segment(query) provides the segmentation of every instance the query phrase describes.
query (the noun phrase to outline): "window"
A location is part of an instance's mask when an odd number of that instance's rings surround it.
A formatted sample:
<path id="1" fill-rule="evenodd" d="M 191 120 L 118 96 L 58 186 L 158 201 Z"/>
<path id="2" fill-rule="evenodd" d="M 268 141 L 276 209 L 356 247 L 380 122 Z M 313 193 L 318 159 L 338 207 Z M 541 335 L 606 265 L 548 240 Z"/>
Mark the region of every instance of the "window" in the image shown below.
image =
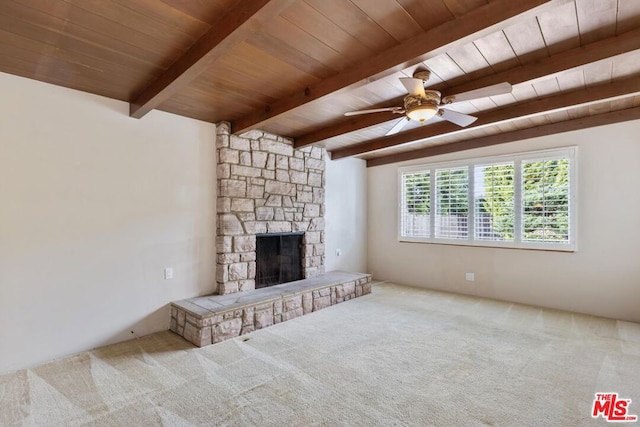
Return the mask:
<path id="1" fill-rule="evenodd" d="M 509 162 L 474 165 L 474 223 L 475 239 L 482 241 L 506 241 L 513 242 L 515 233 L 514 188 L 514 161 Z"/>
<path id="2" fill-rule="evenodd" d="M 575 235 L 575 147 L 439 164 L 400 168 L 400 180 L 399 240 L 405 241 L 572 251 L 576 249 Z"/>
<path id="3" fill-rule="evenodd" d="M 403 208 L 401 216 L 401 234 L 419 237 L 430 237 L 430 196 L 430 172 L 417 172 L 419 173 L 406 174 L 402 176 L 402 200 L 401 204 Z"/>
<path id="4" fill-rule="evenodd" d="M 468 214 L 469 210 L 468 205 L 468 166 L 451 168 L 436 169 L 436 195 L 435 238 L 467 239 L 468 235 Z"/>
<path id="5" fill-rule="evenodd" d="M 540 241 L 563 242 L 569 241 L 569 162 L 566 158 L 548 160 L 543 159 L 523 162 L 522 171 L 523 225 L 523 232 L 522 237 L 524 241 Z"/>

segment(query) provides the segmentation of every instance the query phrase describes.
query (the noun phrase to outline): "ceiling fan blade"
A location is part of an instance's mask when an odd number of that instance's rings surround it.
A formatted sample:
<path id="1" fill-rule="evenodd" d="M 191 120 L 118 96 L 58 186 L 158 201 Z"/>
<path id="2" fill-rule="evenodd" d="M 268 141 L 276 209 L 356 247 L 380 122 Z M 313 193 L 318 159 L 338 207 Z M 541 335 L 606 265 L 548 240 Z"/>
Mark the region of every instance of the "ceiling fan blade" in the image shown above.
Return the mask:
<path id="1" fill-rule="evenodd" d="M 506 82 L 501 83 L 461 93 L 447 96 L 442 99 L 442 104 L 450 104 L 456 102 L 461 102 L 486 97 L 504 94 L 511 93 L 512 89 L 511 83 Z"/>
<path id="2" fill-rule="evenodd" d="M 408 124 L 409 120 L 405 117 L 402 117 L 385 135 L 385 136 L 389 136 L 397 133 L 401 130 Z"/>
<path id="3" fill-rule="evenodd" d="M 443 119 L 453 123 L 459 126 L 464 127 L 468 126 L 476 121 L 477 117 L 442 108 L 438 109 L 438 115 Z"/>
<path id="4" fill-rule="evenodd" d="M 351 116 L 365 114 L 380 112 L 399 112 L 401 109 L 401 107 L 387 107 L 385 108 L 371 109 L 355 111 L 347 112 L 343 114 L 346 116 Z"/>
<path id="5" fill-rule="evenodd" d="M 420 96 L 421 98 L 425 97 L 424 83 L 422 79 L 405 77 L 400 79 L 401 83 L 404 85 L 410 95 L 416 96 Z"/>

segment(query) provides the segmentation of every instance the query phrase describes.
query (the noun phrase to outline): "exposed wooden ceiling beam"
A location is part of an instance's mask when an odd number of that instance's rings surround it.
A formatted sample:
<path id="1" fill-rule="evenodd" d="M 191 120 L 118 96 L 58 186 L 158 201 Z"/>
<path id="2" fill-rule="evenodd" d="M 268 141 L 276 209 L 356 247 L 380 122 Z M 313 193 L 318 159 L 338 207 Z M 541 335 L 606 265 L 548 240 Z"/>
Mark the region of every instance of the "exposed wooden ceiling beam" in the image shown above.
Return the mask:
<path id="1" fill-rule="evenodd" d="M 604 125 L 640 119 L 640 107 L 614 111 L 566 121 L 539 126 L 520 130 L 445 144 L 375 158 L 367 160 L 367 167 L 371 167 L 445 154 L 506 143 L 543 136 Z"/>
<path id="2" fill-rule="evenodd" d="M 291 4 L 296 0 L 243 0 L 238 2 L 229 12 L 224 15 L 199 39 L 157 79 L 130 102 L 130 117 L 140 118 L 166 100 L 204 71 L 207 66 L 238 44 L 246 39 L 264 24 L 281 13 L 283 9 Z"/>
<path id="3" fill-rule="evenodd" d="M 445 121 L 380 138 L 361 144 L 331 151 L 331 158 L 336 159 L 358 155 L 373 151 L 427 139 L 452 133 L 461 133 L 502 122 L 530 116 L 550 113 L 556 110 L 570 108 L 580 105 L 584 106 L 618 97 L 625 97 L 640 93 L 640 78 L 633 78 L 570 92 L 537 100 L 508 105 L 504 107 L 488 111 L 478 116 L 478 120 L 466 128 L 461 128 L 454 124 Z"/>
<path id="4" fill-rule="evenodd" d="M 495 0 L 463 16 L 440 25 L 392 48 L 357 64 L 319 82 L 279 100 L 232 122 L 232 130 L 236 135 L 258 127 L 286 112 L 301 106 L 308 102 L 318 99 L 340 90 L 377 80 L 445 52 L 454 47 L 464 45 L 516 22 L 516 18 L 529 15 L 534 16 L 547 8 L 568 2 L 568 0 Z"/>
<path id="5" fill-rule="evenodd" d="M 555 75 L 567 70 L 610 58 L 629 52 L 640 49 L 640 29 L 636 29 L 626 33 L 557 54 L 547 58 L 468 82 L 446 90 L 450 94 L 459 93 L 507 81 L 513 85 L 543 78 L 551 78 Z M 316 131 L 297 137 L 294 143 L 295 147 L 299 148 L 347 133 L 355 131 L 396 119 L 397 116 L 385 113 L 350 117 Z M 399 97 L 371 107 L 376 108 L 397 105 L 403 105 L 403 98 Z"/>

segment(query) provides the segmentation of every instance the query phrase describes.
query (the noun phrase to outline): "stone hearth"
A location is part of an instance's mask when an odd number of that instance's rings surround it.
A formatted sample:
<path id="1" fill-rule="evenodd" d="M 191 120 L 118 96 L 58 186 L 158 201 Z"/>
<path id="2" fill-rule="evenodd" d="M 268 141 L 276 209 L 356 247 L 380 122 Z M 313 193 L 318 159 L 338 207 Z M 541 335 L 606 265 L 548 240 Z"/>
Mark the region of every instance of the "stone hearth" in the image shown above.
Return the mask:
<path id="1" fill-rule="evenodd" d="M 304 232 L 303 245 L 303 272 L 306 279 L 324 272 L 325 245 L 324 218 L 325 149 L 317 147 L 294 148 L 291 140 L 259 131 L 252 131 L 240 136 L 230 135 L 228 122 L 217 124 L 217 242 L 217 264 L 216 277 L 218 294 L 227 294 L 255 289 L 256 265 L 256 233 Z"/>
<path id="2" fill-rule="evenodd" d="M 315 277 L 251 291 L 232 294 L 197 297 L 171 303 L 171 313 L 170 330 L 197 346 L 201 347 L 245 334 L 282 322 L 358 297 L 371 293 L 371 275 L 366 274 L 341 272 L 336 271 L 323 274 Z"/>

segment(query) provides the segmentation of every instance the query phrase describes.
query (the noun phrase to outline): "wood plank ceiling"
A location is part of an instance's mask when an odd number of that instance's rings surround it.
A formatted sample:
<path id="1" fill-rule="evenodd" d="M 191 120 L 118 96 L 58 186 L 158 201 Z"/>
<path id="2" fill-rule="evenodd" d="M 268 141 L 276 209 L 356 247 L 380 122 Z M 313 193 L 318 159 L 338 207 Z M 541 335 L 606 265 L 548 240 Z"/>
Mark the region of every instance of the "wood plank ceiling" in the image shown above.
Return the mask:
<path id="1" fill-rule="evenodd" d="M 131 116 L 142 119 L 153 108 L 210 122 L 230 121 L 236 134 L 257 128 L 292 138 L 296 146 L 315 144 L 327 147 L 334 159 L 355 156 L 367 159 L 370 166 L 599 125 L 640 118 L 640 0 L 140 0 L 3 0 L 0 4 L 0 71 L 130 102 Z M 450 108 L 479 118 L 465 129 L 436 117 L 422 126 L 411 121 L 400 134 L 384 136 L 400 117 L 386 112 L 344 118 L 345 111 L 401 105 L 406 90 L 397 78 L 411 76 L 417 68 L 432 71 L 426 86 L 449 95 L 506 81 L 513 85 L 512 93 L 453 104 Z"/>

